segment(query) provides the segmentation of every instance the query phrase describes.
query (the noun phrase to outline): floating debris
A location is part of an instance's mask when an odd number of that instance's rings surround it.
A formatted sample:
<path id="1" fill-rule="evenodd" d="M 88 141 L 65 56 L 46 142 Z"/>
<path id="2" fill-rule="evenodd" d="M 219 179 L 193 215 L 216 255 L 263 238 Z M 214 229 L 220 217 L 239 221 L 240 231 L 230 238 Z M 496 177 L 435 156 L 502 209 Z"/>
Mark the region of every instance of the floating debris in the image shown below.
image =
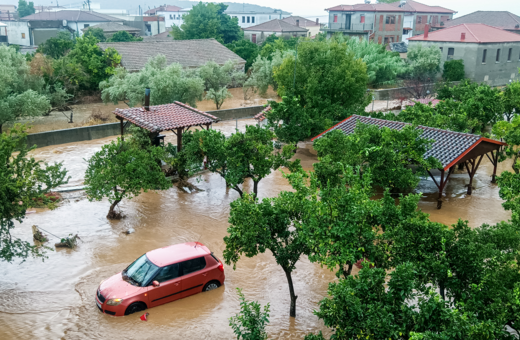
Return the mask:
<path id="1" fill-rule="evenodd" d="M 32 228 L 33 236 L 34 240 L 39 242 L 44 243 L 48 241 L 48 239 L 45 234 L 44 234 L 40 231 L 36 225 L 33 225 Z"/>
<path id="2" fill-rule="evenodd" d="M 73 236 L 72 234 L 69 234 L 69 237 L 63 238 L 62 238 L 60 242 L 55 244 L 55 247 L 60 248 L 58 247 L 70 248 L 72 249 L 76 247 L 77 245 L 77 240 L 81 238 L 77 235 L 77 234 Z"/>
<path id="3" fill-rule="evenodd" d="M 130 229 L 125 230 L 123 233 L 128 235 L 133 233 L 136 231 L 132 228 L 128 228 Z"/>

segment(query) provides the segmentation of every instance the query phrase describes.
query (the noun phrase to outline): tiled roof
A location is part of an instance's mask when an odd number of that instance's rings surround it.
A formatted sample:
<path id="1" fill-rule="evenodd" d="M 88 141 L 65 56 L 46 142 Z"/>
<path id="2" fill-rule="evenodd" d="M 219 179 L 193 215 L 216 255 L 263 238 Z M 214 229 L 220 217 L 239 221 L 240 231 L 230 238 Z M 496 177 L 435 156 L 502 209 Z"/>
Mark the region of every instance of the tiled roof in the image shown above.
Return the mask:
<path id="1" fill-rule="evenodd" d="M 245 31 L 254 31 L 277 32 L 307 32 L 308 30 L 302 27 L 298 27 L 294 25 L 289 24 L 289 23 L 279 19 L 275 19 L 253 26 L 242 29 Z"/>
<path id="2" fill-rule="evenodd" d="M 256 115 L 255 114 L 254 119 L 260 122 L 266 119 L 265 114 L 272 109 L 270 108 L 272 107 L 268 106 L 266 108 Z"/>
<path id="3" fill-rule="evenodd" d="M 520 32 L 520 16 L 514 14 L 506 11 L 477 11 L 472 13 L 453 19 L 444 23 L 444 27 L 446 28 L 458 25 L 460 24 L 477 23 L 483 24 L 508 30 L 516 30 Z"/>
<path id="4" fill-rule="evenodd" d="M 506 31 L 499 28 L 481 24 L 462 24 L 455 26 L 432 32 L 429 32 L 428 38 L 424 38 L 424 34 L 407 39 L 410 41 L 429 41 L 450 42 L 473 43 L 489 43 L 512 42 L 520 42 L 520 35 L 518 34 Z M 462 38 L 462 34 L 466 34 L 463 40 Z"/>
<path id="5" fill-rule="evenodd" d="M 326 9 L 326 11 L 338 11 L 357 12 L 355 11 L 362 12 L 404 12 L 404 10 L 396 7 L 389 4 L 383 3 L 379 3 L 377 4 L 364 4 L 344 5 L 340 5 Z"/>
<path id="6" fill-rule="evenodd" d="M 443 7 L 437 6 L 431 6 L 424 4 L 411 0 L 407 0 L 403 7 L 399 1 L 389 4 L 395 7 L 398 7 L 407 12 L 431 13 L 456 13 L 458 12 Z"/>
<path id="7" fill-rule="evenodd" d="M 176 101 L 170 104 L 151 106 L 148 111 L 141 107 L 137 108 L 121 109 L 116 109 L 113 113 L 117 116 L 127 120 L 138 126 L 153 132 L 158 132 L 193 126 L 209 124 L 217 122 L 219 118 Z"/>
<path id="8" fill-rule="evenodd" d="M 65 20 L 75 22 L 108 22 L 113 21 L 117 22 L 121 22 L 124 20 L 103 14 L 92 11 L 80 10 L 61 10 L 63 11 L 51 12 L 42 12 L 34 14 L 21 18 L 21 20 L 28 21 L 50 21 Z"/>
<path id="9" fill-rule="evenodd" d="M 311 20 L 298 16 L 292 16 L 282 19 L 282 20 L 292 25 L 296 26 L 296 20 L 299 20 L 299 26 L 304 28 L 309 27 L 320 27 L 320 24 L 315 21 Z"/>
<path id="10" fill-rule="evenodd" d="M 134 27 L 126 25 L 119 24 L 114 22 L 105 22 L 107 23 L 103 23 L 91 26 L 81 29 L 84 32 L 92 28 L 101 28 L 104 32 L 108 33 L 121 31 L 125 31 L 129 32 L 136 33 L 141 31 L 141 29 Z"/>
<path id="11" fill-rule="evenodd" d="M 416 128 L 423 131 L 420 137 L 434 140 L 431 149 L 426 152 L 424 156 L 426 158 L 433 157 L 439 160 L 445 171 L 457 163 L 455 162 L 472 149 L 482 142 L 487 142 L 500 145 L 506 145 L 504 143 L 485 138 L 477 135 L 462 133 L 422 126 Z M 375 125 L 379 127 L 387 127 L 391 129 L 400 130 L 406 126 L 411 124 L 407 123 L 373 118 L 355 115 L 353 115 L 332 127 L 321 134 L 311 139 L 313 141 L 321 137 L 330 131 L 339 129 L 347 135 L 353 133 L 358 122 L 371 125 Z"/>
<path id="12" fill-rule="evenodd" d="M 235 61 L 239 64 L 245 64 L 245 60 L 240 57 L 214 39 L 184 40 L 170 40 L 168 41 L 151 41 L 133 42 L 99 43 L 100 48 L 104 50 L 109 47 L 115 48 L 122 57 L 121 64 L 129 71 L 138 71 L 142 69 L 149 59 L 154 57 L 160 54 L 165 55 L 168 65 L 174 63 L 178 63 L 187 68 L 194 68 L 199 67 L 210 61 L 214 61 L 221 66 L 229 60 Z"/>

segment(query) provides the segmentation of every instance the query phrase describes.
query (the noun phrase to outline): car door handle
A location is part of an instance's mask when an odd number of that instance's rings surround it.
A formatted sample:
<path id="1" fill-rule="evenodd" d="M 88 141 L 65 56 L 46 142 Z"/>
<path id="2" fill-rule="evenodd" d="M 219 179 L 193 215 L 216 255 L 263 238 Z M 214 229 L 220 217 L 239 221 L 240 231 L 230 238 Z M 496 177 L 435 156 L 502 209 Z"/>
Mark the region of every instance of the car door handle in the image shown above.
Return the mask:
<path id="1" fill-rule="evenodd" d="M 177 282 L 173 283 L 177 286 L 180 284 Z"/>
<path id="2" fill-rule="evenodd" d="M 208 274 L 206 273 L 201 274 L 204 276 L 205 276 Z"/>

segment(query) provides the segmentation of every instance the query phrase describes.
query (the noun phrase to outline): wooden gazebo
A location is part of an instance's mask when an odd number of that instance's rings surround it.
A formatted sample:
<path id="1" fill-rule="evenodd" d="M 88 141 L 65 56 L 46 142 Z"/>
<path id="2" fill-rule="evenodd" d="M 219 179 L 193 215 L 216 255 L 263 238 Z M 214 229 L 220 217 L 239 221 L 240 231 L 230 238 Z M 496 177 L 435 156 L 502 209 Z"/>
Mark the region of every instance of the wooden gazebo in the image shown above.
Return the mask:
<path id="1" fill-rule="evenodd" d="M 472 182 L 475 174 L 484 156 L 486 156 L 494 166 L 492 178 L 492 182 L 495 183 L 496 174 L 498 159 L 498 152 L 505 143 L 490 139 L 477 135 L 444 130 L 423 126 L 416 127 L 423 131 L 420 137 L 434 140 L 431 149 L 425 153 L 424 158 L 435 157 L 440 161 L 443 167 L 439 169 L 441 175 L 438 181 L 429 170 L 428 172 L 439 190 L 438 202 L 437 207 L 440 209 L 442 205 L 442 193 L 451 175 L 454 171 L 457 165 L 464 165 L 470 178 L 467 194 L 472 195 Z M 387 127 L 391 129 L 400 130 L 406 126 L 412 124 L 407 123 L 373 118 L 356 115 L 353 115 L 346 119 L 312 139 L 312 141 L 321 137 L 330 131 L 338 129 L 342 130 L 347 135 L 353 133 L 358 122 L 364 124 L 375 125 L 379 127 Z"/>
<path id="2" fill-rule="evenodd" d="M 159 134 L 164 131 L 172 131 L 177 137 L 177 150 L 180 151 L 182 147 L 182 134 L 191 127 L 197 126 L 209 129 L 211 125 L 219 120 L 219 118 L 185 104 L 176 101 L 176 102 L 169 104 L 153 106 L 138 107 L 125 109 L 117 109 L 113 112 L 121 123 L 121 135 L 124 139 L 124 127 L 128 122 L 145 129 L 156 135 L 156 139 L 165 138 Z"/>

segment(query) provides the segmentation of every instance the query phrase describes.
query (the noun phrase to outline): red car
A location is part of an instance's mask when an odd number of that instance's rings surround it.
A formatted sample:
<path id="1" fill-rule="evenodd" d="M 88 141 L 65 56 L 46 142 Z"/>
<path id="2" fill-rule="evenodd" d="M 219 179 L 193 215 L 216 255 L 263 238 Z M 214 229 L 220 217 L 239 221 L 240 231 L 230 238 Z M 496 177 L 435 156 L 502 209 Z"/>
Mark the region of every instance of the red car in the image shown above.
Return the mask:
<path id="1" fill-rule="evenodd" d="M 99 309 L 104 313 L 116 316 L 128 315 L 137 312 L 201 292 L 216 289 L 224 283 L 225 277 L 223 263 L 205 246 L 199 242 L 182 243 L 150 251 L 140 257 L 121 272 L 102 282 L 97 290 L 96 303 Z"/>

